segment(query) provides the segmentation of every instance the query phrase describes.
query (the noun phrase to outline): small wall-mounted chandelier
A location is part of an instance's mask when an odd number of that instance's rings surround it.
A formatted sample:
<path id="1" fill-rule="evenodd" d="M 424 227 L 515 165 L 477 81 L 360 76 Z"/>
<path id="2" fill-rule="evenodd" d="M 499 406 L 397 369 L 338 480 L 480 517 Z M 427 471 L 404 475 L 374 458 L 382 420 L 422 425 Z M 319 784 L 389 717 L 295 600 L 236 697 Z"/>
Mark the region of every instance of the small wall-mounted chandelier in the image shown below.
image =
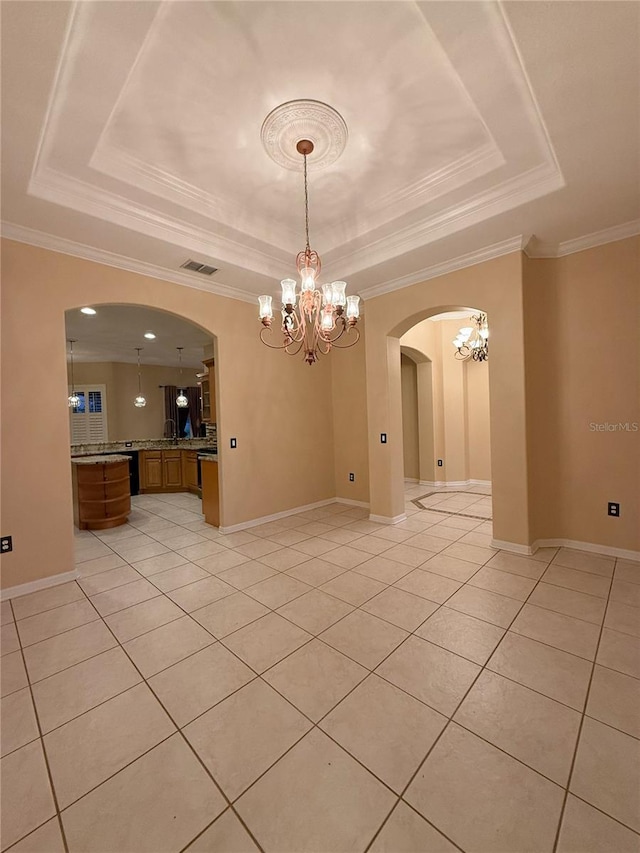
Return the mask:
<path id="1" fill-rule="evenodd" d="M 324 284 L 321 292 L 316 289 L 321 268 L 321 260 L 317 252 L 310 248 L 307 166 L 307 157 L 314 151 L 314 143 L 303 138 L 297 142 L 296 149 L 304 158 L 305 225 L 306 248 L 297 255 L 296 266 L 301 279 L 301 288 L 298 307 L 296 304 L 296 280 L 287 278 L 281 282 L 282 294 L 282 321 L 281 330 L 284 341 L 280 344 L 272 344 L 264 336 L 272 331 L 273 312 L 271 295 L 259 296 L 259 316 L 263 326 L 260 332 L 261 341 L 273 349 L 282 349 L 290 355 L 297 355 L 302 349 L 306 363 L 313 364 L 320 354 L 327 354 L 333 346 L 344 348 L 352 346 L 358 342 L 360 334 L 356 326 L 359 316 L 359 295 L 346 296 L 346 282 L 340 281 Z"/>
<path id="2" fill-rule="evenodd" d="M 459 360 L 466 360 L 470 358 L 476 361 L 481 362 L 488 359 L 488 341 L 489 333 L 486 314 L 482 313 L 472 316 L 475 326 L 461 328 L 456 338 L 452 343 L 457 348 L 454 357 Z"/>
<path id="3" fill-rule="evenodd" d="M 68 405 L 70 408 L 77 409 L 80 404 L 80 396 L 75 392 L 74 373 L 74 367 L 73 344 L 78 341 L 70 339 L 68 341 L 70 348 L 71 381 L 71 393 L 68 397 Z"/>
<path id="4" fill-rule="evenodd" d="M 178 408 L 184 408 L 188 407 L 188 400 L 184 393 L 184 389 L 182 385 L 182 353 L 183 347 L 177 347 L 179 360 L 180 370 L 180 377 L 181 383 L 178 389 L 179 392 L 176 398 L 176 404 Z"/>
<path id="5" fill-rule="evenodd" d="M 142 395 L 141 386 L 141 373 L 140 356 L 140 352 L 142 348 L 136 346 L 137 356 L 138 387 L 138 394 L 135 399 L 134 402 L 135 407 L 141 408 L 146 406 L 146 398 Z"/>

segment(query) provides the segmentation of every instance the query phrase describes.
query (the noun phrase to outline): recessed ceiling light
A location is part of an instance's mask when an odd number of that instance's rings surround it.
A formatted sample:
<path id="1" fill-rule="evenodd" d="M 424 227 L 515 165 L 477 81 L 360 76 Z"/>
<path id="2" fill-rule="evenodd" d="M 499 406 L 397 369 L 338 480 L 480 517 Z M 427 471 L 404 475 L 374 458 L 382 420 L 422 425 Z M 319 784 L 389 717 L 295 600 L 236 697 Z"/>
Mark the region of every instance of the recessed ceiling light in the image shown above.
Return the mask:
<path id="1" fill-rule="evenodd" d="M 144 335 L 145 338 L 149 340 L 152 340 L 156 338 L 156 335 L 152 332 L 146 332 Z"/>
<path id="2" fill-rule="evenodd" d="M 95 309 L 90 307 L 84 307 L 80 309 L 82 314 L 89 315 L 94 315 L 97 313 Z"/>

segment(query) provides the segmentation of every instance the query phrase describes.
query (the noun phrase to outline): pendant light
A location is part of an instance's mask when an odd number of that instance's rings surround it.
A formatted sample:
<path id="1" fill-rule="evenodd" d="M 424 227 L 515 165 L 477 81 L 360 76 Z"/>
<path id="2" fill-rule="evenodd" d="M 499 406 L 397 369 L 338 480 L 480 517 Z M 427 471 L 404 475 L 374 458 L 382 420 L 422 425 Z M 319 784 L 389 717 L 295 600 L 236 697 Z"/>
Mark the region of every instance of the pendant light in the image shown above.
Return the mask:
<path id="1" fill-rule="evenodd" d="M 141 408 L 146 406 L 146 398 L 142 395 L 141 386 L 141 373 L 140 356 L 140 352 L 142 348 L 136 346 L 137 356 L 138 384 L 138 394 L 135 399 L 134 402 L 135 407 Z"/>
<path id="2" fill-rule="evenodd" d="M 71 379 L 71 393 L 68 397 L 68 406 L 76 410 L 80 404 L 80 398 L 76 393 L 75 389 L 74 376 L 73 344 L 77 341 L 69 338 L 68 342 L 70 346 Z"/>
<path id="3" fill-rule="evenodd" d="M 184 408 L 188 407 L 188 400 L 184 393 L 184 389 L 181 383 L 178 390 L 180 390 L 176 399 L 176 404 L 178 408 Z M 180 373 L 180 379 L 182 384 L 182 354 L 183 347 L 177 347 L 179 357 Z"/>

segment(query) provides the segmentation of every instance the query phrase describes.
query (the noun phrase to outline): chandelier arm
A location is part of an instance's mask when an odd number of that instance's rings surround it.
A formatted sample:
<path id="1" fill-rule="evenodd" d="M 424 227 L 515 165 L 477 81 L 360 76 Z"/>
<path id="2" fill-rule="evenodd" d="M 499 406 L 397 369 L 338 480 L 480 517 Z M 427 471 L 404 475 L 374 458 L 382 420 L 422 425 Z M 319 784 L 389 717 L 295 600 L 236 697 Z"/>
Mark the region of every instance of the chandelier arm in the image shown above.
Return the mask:
<path id="1" fill-rule="evenodd" d="M 360 330 L 355 326 L 346 329 L 335 339 L 330 343 L 337 348 L 348 348 L 355 345 L 359 341 L 360 337 Z M 348 334 L 353 330 L 355 333 L 355 337 L 351 342 L 347 343 L 336 343 L 341 337 L 345 330 Z"/>
<path id="2" fill-rule="evenodd" d="M 263 327 L 260 331 L 259 335 L 261 340 L 264 344 L 270 348 L 274 349 L 285 350 L 293 343 L 298 343 L 298 341 L 292 338 L 289 342 L 285 342 L 282 344 L 273 344 L 266 340 L 264 336 L 264 332 L 272 332 L 272 329 L 267 327 Z"/>

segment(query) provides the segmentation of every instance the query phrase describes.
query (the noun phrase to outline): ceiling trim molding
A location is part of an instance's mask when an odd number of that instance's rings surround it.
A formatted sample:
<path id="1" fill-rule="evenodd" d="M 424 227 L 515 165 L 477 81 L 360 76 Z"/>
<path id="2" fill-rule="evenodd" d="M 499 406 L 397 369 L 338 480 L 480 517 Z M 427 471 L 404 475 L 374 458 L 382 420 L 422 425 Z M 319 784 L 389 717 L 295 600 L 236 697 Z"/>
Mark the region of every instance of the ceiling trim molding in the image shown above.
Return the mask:
<path id="1" fill-rule="evenodd" d="M 519 235 L 434 265 L 373 287 L 360 290 L 359 295 L 366 300 L 441 276 L 445 274 L 524 249 L 530 239 L 530 235 Z"/>
<path id="2" fill-rule="evenodd" d="M 2 237 L 8 239 L 116 268 L 132 272 L 244 302 L 255 303 L 257 298 L 252 294 L 226 285 L 220 282 L 202 281 L 195 280 L 187 273 L 167 269 L 160 266 L 101 249 L 12 223 L 2 221 L 1 226 Z"/>
<path id="3" fill-rule="evenodd" d="M 526 247 L 526 255 L 531 258 L 556 258 L 561 257 L 588 249 L 640 235 L 640 219 L 635 220 L 555 244 L 534 241 Z"/>

